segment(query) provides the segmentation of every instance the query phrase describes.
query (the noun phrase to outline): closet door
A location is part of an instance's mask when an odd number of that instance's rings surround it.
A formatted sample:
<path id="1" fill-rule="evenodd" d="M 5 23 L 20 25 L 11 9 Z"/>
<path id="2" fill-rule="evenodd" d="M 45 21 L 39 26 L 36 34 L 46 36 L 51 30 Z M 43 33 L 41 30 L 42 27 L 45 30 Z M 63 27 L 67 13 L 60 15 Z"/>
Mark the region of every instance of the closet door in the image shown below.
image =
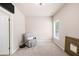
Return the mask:
<path id="1" fill-rule="evenodd" d="M 0 14 L 0 55 L 9 55 L 9 17 L 3 14 Z"/>

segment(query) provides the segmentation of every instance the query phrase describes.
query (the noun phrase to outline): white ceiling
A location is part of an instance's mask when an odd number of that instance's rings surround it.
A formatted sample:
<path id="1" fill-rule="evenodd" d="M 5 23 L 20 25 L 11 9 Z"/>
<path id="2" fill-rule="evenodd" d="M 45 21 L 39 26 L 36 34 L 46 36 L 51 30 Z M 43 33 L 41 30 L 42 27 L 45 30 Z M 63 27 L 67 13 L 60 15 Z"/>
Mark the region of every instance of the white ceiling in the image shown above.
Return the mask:
<path id="1" fill-rule="evenodd" d="M 64 4 L 60 3 L 45 3 L 42 5 L 41 5 L 34 3 L 15 3 L 15 6 L 19 9 L 21 9 L 19 10 L 23 12 L 25 16 L 51 16 L 55 14 Z"/>

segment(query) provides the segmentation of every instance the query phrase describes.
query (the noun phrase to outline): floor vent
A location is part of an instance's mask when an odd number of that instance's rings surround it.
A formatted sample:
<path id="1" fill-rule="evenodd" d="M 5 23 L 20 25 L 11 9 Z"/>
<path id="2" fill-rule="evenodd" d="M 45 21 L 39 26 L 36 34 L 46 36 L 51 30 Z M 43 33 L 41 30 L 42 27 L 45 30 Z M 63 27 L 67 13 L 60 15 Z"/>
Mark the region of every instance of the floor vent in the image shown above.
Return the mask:
<path id="1" fill-rule="evenodd" d="M 67 36 L 65 38 L 65 52 L 72 56 L 79 56 L 79 39 Z"/>

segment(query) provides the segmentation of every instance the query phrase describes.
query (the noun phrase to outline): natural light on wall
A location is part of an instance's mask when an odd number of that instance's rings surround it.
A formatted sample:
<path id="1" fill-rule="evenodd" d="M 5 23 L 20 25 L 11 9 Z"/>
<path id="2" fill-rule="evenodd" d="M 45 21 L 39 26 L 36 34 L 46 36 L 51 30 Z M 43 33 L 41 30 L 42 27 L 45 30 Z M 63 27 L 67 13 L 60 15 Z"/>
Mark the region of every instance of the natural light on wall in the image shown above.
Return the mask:
<path id="1" fill-rule="evenodd" d="M 60 24 L 60 20 L 55 20 L 54 23 L 54 38 L 59 40 L 59 36 Z"/>

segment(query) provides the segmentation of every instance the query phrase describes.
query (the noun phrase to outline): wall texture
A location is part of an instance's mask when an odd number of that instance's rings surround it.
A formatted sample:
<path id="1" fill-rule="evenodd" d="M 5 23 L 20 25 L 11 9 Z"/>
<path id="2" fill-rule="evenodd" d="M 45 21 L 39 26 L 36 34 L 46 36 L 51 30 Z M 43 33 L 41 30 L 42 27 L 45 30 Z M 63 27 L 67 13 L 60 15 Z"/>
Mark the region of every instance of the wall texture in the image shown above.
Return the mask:
<path id="1" fill-rule="evenodd" d="M 37 16 L 32 17 L 34 16 L 31 17 L 31 16 L 27 17 L 26 18 L 26 32 L 32 32 L 37 38 L 37 40 L 41 40 L 38 42 L 40 42 L 47 39 L 51 39 L 52 37 L 52 24 L 51 17 L 47 17 Z"/>
<path id="2" fill-rule="evenodd" d="M 53 21 L 58 19 L 62 22 L 61 23 L 60 27 L 61 25 L 60 30 L 60 39 L 59 40 L 55 39 L 54 38 L 54 42 L 56 42 L 59 46 L 60 44 L 60 47 L 64 49 L 65 36 L 69 36 L 77 38 L 79 38 L 79 25 L 78 27 L 79 23 L 79 4 L 75 3 L 77 4 L 72 3 L 70 4 L 65 4 L 63 8 L 53 17 Z"/>
<path id="3" fill-rule="evenodd" d="M 23 14 L 15 7 L 15 14 L 14 14 L 10 17 L 11 23 L 11 53 L 15 52 L 16 50 L 19 46 L 20 42 L 21 42 L 23 33 L 25 33 L 25 18 Z"/>

